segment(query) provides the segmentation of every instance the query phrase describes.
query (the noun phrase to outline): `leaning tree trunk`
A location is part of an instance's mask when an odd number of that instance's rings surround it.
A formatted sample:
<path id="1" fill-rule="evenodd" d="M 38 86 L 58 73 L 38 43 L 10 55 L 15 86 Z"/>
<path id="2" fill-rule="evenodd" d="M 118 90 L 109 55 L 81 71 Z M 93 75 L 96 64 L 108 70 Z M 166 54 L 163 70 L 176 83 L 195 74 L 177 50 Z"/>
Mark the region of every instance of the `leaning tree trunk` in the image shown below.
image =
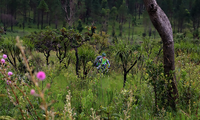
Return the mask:
<path id="1" fill-rule="evenodd" d="M 174 47 L 173 34 L 170 22 L 168 18 L 161 8 L 159 6 L 156 1 L 157 0 L 144 0 L 144 3 L 149 15 L 152 22 L 154 26 L 157 30 L 161 37 L 163 42 L 163 46 L 164 64 L 164 71 L 165 73 L 168 77 L 169 86 L 170 86 L 167 92 L 168 93 L 168 102 L 170 106 L 174 109 L 176 108 L 176 101 L 178 97 L 178 91 L 175 77 L 175 73 L 173 74 L 172 75 L 170 71 L 174 71 L 175 70 L 174 55 Z"/>

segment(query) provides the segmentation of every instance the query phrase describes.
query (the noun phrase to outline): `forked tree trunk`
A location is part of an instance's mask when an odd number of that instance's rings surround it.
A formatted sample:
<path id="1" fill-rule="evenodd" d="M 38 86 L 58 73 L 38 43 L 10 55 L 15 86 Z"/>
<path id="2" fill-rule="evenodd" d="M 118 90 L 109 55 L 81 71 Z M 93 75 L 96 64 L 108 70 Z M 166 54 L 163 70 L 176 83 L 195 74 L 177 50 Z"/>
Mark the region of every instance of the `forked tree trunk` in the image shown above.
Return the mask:
<path id="1" fill-rule="evenodd" d="M 144 0 L 144 3 L 149 15 L 152 22 L 154 26 L 157 30 L 161 37 L 163 42 L 164 67 L 164 71 L 166 75 L 168 75 L 169 88 L 167 92 L 168 93 L 168 102 L 170 106 L 174 109 L 176 108 L 176 101 L 178 97 L 178 91 L 175 77 L 175 73 L 171 74 L 170 75 L 170 71 L 174 71 L 175 70 L 174 53 L 174 47 L 173 34 L 170 22 L 168 18 L 161 8 L 159 6 L 156 1 L 157 0 Z"/>
<path id="2" fill-rule="evenodd" d="M 45 51 L 44 54 L 46 58 L 46 64 L 48 67 L 49 63 L 50 51 L 49 49 L 49 51 Z"/>

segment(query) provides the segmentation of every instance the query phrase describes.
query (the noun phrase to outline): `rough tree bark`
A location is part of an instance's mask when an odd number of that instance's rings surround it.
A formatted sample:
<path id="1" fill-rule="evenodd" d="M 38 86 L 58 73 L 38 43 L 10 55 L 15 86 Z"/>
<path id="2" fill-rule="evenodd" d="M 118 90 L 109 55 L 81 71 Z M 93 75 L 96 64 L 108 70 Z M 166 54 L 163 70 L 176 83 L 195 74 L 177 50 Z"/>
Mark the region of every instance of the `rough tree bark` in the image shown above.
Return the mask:
<path id="1" fill-rule="evenodd" d="M 167 92 L 168 94 L 168 104 L 174 109 L 176 109 L 176 101 L 178 98 L 178 91 L 175 77 L 175 73 L 171 74 L 170 75 L 170 71 L 174 71 L 175 70 L 174 53 L 174 45 L 172 28 L 170 22 L 168 18 L 161 8 L 159 6 L 156 1 L 157 0 L 143 0 L 148 13 L 152 22 L 154 26 L 157 30 L 162 39 L 163 43 L 164 67 L 164 71 L 166 75 L 167 75 L 169 79 L 168 80 L 169 86 L 170 86 Z"/>

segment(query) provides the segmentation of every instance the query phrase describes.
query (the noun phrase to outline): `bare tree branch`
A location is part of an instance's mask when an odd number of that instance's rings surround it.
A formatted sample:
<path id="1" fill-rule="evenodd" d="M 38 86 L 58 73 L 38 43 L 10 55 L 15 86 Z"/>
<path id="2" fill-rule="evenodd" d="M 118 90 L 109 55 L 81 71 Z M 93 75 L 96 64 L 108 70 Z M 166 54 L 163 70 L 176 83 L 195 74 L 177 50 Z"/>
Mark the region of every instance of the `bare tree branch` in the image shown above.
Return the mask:
<path id="1" fill-rule="evenodd" d="M 136 60 L 135 61 L 133 65 L 127 70 L 127 73 L 134 67 L 138 60 L 140 60 L 141 56 L 140 54 L 140 57 Z"/>
<path id="2" fill-rule="evenodd" d="M 69 25 L 70 26 L 72 26 L 74 21 L 75 21 L 75 17 L 76 9 L 75 9 L 77 4 L 77 0 L 68 0 L 70 1 L 66 0 L 62 0 L 61 2 L 63 10 L 65 11 L 65 18 L 67 22 Z M 69 1 L 69 5 L 68 3 Z"/>

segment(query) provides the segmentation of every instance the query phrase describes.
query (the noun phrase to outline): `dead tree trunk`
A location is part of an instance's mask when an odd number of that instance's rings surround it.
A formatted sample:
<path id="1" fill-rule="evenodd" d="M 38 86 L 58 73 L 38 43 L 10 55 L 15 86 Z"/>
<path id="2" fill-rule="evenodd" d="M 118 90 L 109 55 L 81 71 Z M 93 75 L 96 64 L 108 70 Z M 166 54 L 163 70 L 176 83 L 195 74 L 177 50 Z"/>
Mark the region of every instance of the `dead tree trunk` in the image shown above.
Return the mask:
<path id="1" fill-rule="evenodd" d="M 67 1 L 68 0 L 63 0 L 62 2 L 61 0 L 62 7 L 65 13 L 65 18 L 69 26 L 72 27 L 73 24 L 75 20 L 75 16 L 76 10 L 77 1 L 75 0 L 69 0 L 69 5 Z"/>
<path id="2" fill-rule="evenodd" d="M 171 74 L 173 73 L 170 72 L 175 70 L 174 53 L 174 48 L 173 33 L 170 22 L 168 18 L 161 8 L 159 6 L 156 1 L 157 0 L 144 0 L 144 3 L 151 20 L 154 26 L 157 30 L 161 37 L 163 42 L 164 68 L 165 75 L 167 75 L 169 88 L 167 92 L 168 94 L 168 105 L 172 107 L 174 109 L 176 109 L 176 101 L 178 97 L 178 92 L 177 85 L 175 77 L 175 73 Z"/>

